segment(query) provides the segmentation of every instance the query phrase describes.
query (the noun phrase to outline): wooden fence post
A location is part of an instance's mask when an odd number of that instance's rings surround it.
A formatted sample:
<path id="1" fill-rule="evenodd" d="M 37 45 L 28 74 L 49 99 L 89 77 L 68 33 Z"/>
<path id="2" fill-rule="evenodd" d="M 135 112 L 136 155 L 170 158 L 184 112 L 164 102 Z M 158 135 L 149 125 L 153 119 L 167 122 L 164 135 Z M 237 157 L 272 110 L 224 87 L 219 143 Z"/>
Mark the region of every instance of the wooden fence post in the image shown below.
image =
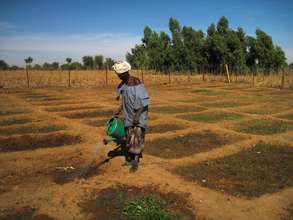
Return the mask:
<path id="1" fill-rule="evenodd" d="M 229 71 L 228 66 L 229 65 L 225 64 L 225 68 L 227 76 L 228 82 L 229 84 L 231 82 L 230 79 Z"/>
<path id="2" fill-rule="evenodd" d="M 141 70 L 141 75 L 142 83 L 144 83 L 144 73 L 142 68 Z"/>
<path id="3" fill-rule="evenodd" d="M 28 69 L 26 66 L 26 75 L 27 83 L 27 87 L 30 88 L 29 76 Z"/>
<path id="4" fill-rule="evenodd" d="M 281 89 L 284 89 L 285 87 L 285 71 L 283 67 L 282 71 L 282 75 L 281 84 Z"/>
<path id="5" fill-rule="evenodd" d="M 70 89 L 71 85 L 71 72 L 69 68 L 68 77 L 68 86 Z"/>
<path id="6" fill-rule="evenodd" d="M 108 85 L 108 65 L 106 68 L 106 85 Z"/>

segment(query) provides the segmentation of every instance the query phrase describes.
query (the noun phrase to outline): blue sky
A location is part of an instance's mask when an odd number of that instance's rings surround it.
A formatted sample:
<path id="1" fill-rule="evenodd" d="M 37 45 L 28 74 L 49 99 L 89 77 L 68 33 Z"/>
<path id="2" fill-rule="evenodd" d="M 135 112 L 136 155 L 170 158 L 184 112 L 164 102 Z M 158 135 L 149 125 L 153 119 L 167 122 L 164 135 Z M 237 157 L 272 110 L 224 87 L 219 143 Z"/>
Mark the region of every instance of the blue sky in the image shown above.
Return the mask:
<path id="1" fill-rule="evenodd" d="M 82 56 L 100 54 L 118 59 L 122 59 L 127 51 L 137 43 L 140 43 L 145 25 L 149 25 L 155 31 L 168 31 L 168 20 L 171 16 L 177 18 L 182 26 L 187 25 L 205 31 L 210 23 L 215 22 L 223 15 L 227 17 L 232 28 L 243 27 L 248 35 L 254 35 L 255 28 L 259 27 L 272 36 L 274 42 L 284 49 L 289 62 L 293 62 L 293 1 L 271 0 L 266 1 L 250 0 L 242 1 L 232 0 L 210 1 L 165 0 L 159 1 L 150 0 L 146 1 L 132 0 L 117 1 L 111 0 L 25 0 L 0 0 L 0 59 L 6 60 L 10 65 L 14 64 L 23 66 L 23 59 L 28 56 L 32 56 L 35 63 L 50 62 L 57 61 L 64 64 L 66 57 L 71 57 L 75 60 L 80 61 Z"/>

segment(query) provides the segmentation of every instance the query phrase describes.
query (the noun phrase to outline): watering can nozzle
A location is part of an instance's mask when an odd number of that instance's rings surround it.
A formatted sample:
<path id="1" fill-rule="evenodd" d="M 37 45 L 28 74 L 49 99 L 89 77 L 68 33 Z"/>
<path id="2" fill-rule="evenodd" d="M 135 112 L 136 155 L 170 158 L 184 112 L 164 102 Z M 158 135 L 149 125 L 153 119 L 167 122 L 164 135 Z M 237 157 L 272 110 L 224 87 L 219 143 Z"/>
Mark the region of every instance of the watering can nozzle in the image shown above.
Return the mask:
<path id="1" fill-rule="evenodd" d="M 110 142 L 109 140 L 105 139 L 103 139 L 103 144 L 106 145 Z"/>

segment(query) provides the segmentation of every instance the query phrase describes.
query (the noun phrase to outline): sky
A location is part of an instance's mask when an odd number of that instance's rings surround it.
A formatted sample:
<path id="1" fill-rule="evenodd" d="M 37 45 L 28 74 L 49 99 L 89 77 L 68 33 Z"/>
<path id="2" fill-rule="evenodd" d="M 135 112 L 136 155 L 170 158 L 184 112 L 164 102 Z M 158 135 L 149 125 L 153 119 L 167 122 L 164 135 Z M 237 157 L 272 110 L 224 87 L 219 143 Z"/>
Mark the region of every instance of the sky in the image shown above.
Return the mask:
<path id="1" fill-rule="evenodd" d="M 196 29 L 200 29 L 206 32 L 207 28 L 212 22 L 216 23 L 222 15 L 227 17 L 231 28 L 235 29 L 239 26 L 243 27 L 248 35 L 255 36 L 255 28 L 261 28 L 273 38 L 274 43 L 282 47 L 285 52 L 288 64 L 293 62 L 293 0 L 248 0 L 244 1 L 232 0 L 211 1 L 205 0 L 150 0 L 146 1 L 136 0 L 126 0 L 122 1 L 106 0 L 0 0 L 0 60 L 4 60 L 10 65 L 24 66 L 24 58 L 30 56 L 34 59 L 33 63 L 54 62 L 65 63 L 65 58 L 70 57 L 75 61 L 81 61 L 81 57 L 87 55 L 93 56 L 99 54 L 116 59 L 124 59 L 127 51 L 141 42 L 144 27 L 147 25 L 157 32 L 162 31 L 169 33 L 168 26 L 168 21 L 171 16 L 179 21 L 181 26 L 191 26 Z"/>

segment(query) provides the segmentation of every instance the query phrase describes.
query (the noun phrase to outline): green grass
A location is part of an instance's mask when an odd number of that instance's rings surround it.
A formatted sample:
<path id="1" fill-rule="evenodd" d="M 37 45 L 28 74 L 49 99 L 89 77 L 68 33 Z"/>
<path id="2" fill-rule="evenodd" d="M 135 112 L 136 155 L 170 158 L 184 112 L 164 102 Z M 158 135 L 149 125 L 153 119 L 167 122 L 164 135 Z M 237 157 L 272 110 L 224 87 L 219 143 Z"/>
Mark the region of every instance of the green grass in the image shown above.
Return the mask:
<path id="1" fill-rule="evenodd" d="M 205 113 L 193 114 L 189 114 L 177 116 L 179 118 L 190 121 L 197 121 L 202 122 L 215 123 L 220 121 L 231 120 L 236 120 L 241 119 L 244 117 L 241 115 L 236 113 L 224 112 L 207 112 Z"/>
<path id="2" fill-rule="evenodd" d="M 165 106 L 162 106 L 158 107 L 154 107 L 150 108 L 151 113 L 152 112 L 161 113 L 175 114 L 178 113 L 195 112 L 199 112 L 205 110 L 205 108 L 201 107 L 185 106 L 179 107 Z"/>
<path id="3" fill-rule="evenodd" d="M 123 185 L 124 186 L 113 187 L 107 188 L 101 191 L 97 194 L 95 190 L 82 201 L 79 204 L 81 211 L 86 214 L 91 216 L 90 220 L 103 219 L 120 219 L 143 220 L 164 220 L 187 219 L 197 219 L 188 207 L 188 205 L 185 197 L 172 193 L 159 193 L 155 188 L 151 187 L 140 188 Z"/>
<path id="4" fill-rule="evenodd" d="M 282 145 L 272 145 L 268 143 L 259 142 L 256 146 L 233 155 L 228 156 L 195 164 L 179 167 L 172 171 L 177 174 L 184 177 L 187 181 L 196 181 L 202 186 L 214 189 L 231 194 L 235 196 L 257 197 L 267 193 L 273 193 L 293 186 L 293 177 L 292 173 L 293 167 L 293 147 Z"/>
<path id="5" fill-rule="evenodd" d="M 229 93 L 225 91 L 214 90 L 206 89 L 196 89 L 198 90 L 193 90 L 190 92 L 194 93 L 198 93 L 202 95 L 211 96 L 221 96 L 226 95 Z"/>
<path id="6" fill-rule="evenodd" d="M 263 135 L 268 135 L 282 133 L 286 132 L 290 130 L 293 130 L 293 123 L 289 123 L 284 121 L 268 120 L 260 119 L 262 120 L 246 121 L 242 122 L 238 124 L 234 127 L 234 130 L 241 132 L 254 134 Z"/>
<path id="7" fill-rule="evenodd" d="M 178 215 L 171 212 L 165 208 L 166 204 L 166 203 L 163 199 L 153 195 L 148 195 L 150 196 L 146 196 L 140 197 L 128 203 L 123 209 L 123 216 L 124 216 L 128 219 L 133 219 L 152 220 L 172 220 L 179 219 Z"/>

